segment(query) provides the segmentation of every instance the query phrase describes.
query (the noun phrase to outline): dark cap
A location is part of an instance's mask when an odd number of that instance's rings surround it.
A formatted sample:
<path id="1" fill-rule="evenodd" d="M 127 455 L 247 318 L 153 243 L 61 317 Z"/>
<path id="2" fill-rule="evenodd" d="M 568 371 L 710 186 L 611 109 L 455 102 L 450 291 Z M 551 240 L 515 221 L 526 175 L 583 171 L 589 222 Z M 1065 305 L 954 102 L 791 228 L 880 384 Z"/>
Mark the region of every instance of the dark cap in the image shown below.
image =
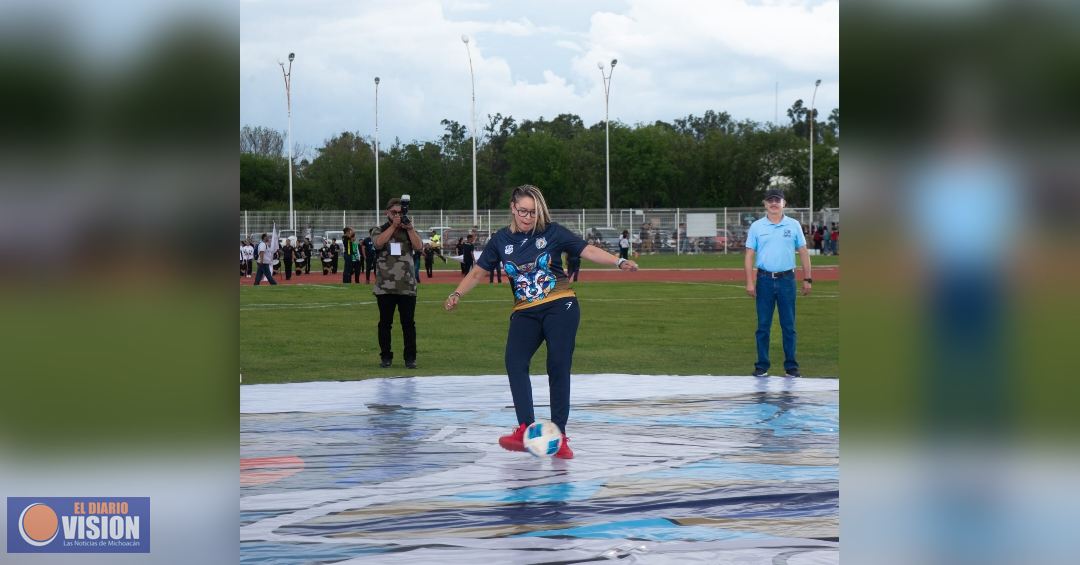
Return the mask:
<path id="1" fill-rule="evenodd" d="M 764 200 L 768 200 L 770 198 L 776 197 L 784 200 L 784 194 L 782 190 L 778 189 L 770 189 L 766 192 Z"/>

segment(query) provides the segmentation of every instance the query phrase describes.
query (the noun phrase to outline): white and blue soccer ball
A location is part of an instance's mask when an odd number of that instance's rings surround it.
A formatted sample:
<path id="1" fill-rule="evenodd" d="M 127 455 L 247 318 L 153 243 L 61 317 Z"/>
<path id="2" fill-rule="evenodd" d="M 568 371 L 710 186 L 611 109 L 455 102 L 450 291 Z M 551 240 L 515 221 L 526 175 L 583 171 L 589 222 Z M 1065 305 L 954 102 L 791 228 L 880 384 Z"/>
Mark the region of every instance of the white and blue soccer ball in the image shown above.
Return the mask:
<path id="1" fill-rule="evenodd" d="M 563 436 L 558 426 L 549 421 L 545 421 L 539 420 L 528 426 L 524 434 L 524 445 L 527 451 L 533 455 L 539 457 L 545 457 L 554 455 L 560 448 Z"/>

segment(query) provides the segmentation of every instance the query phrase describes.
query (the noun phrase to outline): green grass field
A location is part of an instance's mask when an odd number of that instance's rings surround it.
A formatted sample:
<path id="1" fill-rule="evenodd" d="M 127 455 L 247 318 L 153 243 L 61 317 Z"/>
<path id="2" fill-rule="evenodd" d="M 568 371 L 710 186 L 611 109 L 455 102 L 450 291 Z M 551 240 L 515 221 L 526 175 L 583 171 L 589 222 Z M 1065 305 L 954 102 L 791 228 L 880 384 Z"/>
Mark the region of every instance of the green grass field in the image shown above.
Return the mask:
<path id="1" fill-rule="evenodd" d="M 668 254 L 646 255 L 634 258 L 641 268 L 662 268 L 666 269 L 685 268 L 743 268 L 744 257 L 742 252 L 733 252 L 726 254 L 708 254 L 680 255 Z M 840 256 L 813 256 L 811 260 L 811 266 L 824 266 L 839 265 Z M 596 267 L 596 265 L 583 261 L 582 268 Z"/>
<path id="2" fill-rule="evenodd" d="M 416 316 L 418 336 L 418 370 L 405 370 L 401 355 L 402 335 L 396 322 L 392 333 L 396 357 L 392 369 L 380 369 L 376 328 L 379 313 L 368 285 L 240 287 L 240 361 L 244 384 L 328 380 L 349 380 L 402 375 L 447 375 L 504 374 L 503 355 L 512 297 L 507 287 L 477 286 L 454 312 L 443 311 L 443 301 L 453 286 L 445 284 L 424 284 L 420 287 Z M 582 311 L 573 368 L 574 373 L 688 374 L 749 375 L 756 357 L 754 342 L 755 306 L 741 285 L 730 283 L 579 283 L 575 285 Z M 797 309 L 799 360 L 805 376 L 839 376 L 839 282 L 816 282 L 812 296 L 799 298 Z M 778 320 L 774 320 L 771 349 L 772 375 L 781 374 L 783 357 Z M 546 346 L 541 346 L 530 369 L 533 374 L 545 374 Z"/>
<path id="3" fill-rule="evenodd" d="M 641 268 L 661 268 L 665 269 L 682 268 L 743 268 L 743 255 L 740 251 L 726 254 L 685 254 L 681 255 L 667 254 L 645 255 L 635 258 Z M 811 265 L 820 266 L 839 265 L 840 256 L 815 256 L 811 258 Z M 459 271 L 460 263 L 448 259 L 445 264 L 437 258 L 433 269 L 442 270 Z M 581 268 L 586 269 L 603 267 L 584 260 Z M 317 260 L 312 269 L 321 272 L 321 266 Z M 339 276 L 343 269 L 343 262 L 339 259 Z"/>

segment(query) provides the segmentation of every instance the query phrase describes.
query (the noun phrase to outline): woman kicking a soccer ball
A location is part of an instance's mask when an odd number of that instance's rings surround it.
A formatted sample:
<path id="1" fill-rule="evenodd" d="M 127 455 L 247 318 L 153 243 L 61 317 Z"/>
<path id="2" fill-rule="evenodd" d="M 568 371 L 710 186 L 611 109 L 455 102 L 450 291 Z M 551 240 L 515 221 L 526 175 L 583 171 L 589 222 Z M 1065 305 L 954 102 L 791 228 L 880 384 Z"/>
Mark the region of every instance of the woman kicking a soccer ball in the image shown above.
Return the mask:
<path id="1" fill-rule="evenodd" d="M 570 400 L 570 372 L 580 314 L 578 302 L 561 265 L 562 252 L 605 265 L 612 265 L 624 271 L 637 271 L 637 263 L 616 257 L 597 247 L 587 245 L 585 241 L 560 225 L 552 222 L 544 197 L 536 186 L 526 185 L 513 189 L 510 204 L 510 224 L 491 237 L 476 264 L 445 302 L 447 312 L 456 307 L 461 297 L 470 291 L 502 263 L 509 278 L 516 302 L 511 315 L 505 353 L 505 361 L 518 423 L 517 427 L 511 434 L 498 438 L 502 448 L 513 451 L 525 451 L 523 439 L 526 428 L 534 422 L 532 390 L 528 372 L 531 357 L 545 340 L 548 348 L 547 366 L 550 392 L 551 419 L 563 433 L 562 445 L 554 457 L 569 459 L 573 457 L 566 434 Z"/>

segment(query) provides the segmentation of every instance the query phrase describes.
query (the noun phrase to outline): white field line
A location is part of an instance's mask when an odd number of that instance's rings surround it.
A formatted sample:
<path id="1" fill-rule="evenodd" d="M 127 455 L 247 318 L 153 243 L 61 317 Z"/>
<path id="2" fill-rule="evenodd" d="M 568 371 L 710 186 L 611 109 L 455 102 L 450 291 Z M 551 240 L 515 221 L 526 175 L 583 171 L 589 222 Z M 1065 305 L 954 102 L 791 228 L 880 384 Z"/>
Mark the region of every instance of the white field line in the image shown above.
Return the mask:
<path id="1" fill-rule="evenodd" d="M 318 309 L 336 307 L 361 306 L 374 305 L 376 301 L 359 301 L 357 302 L 322 303 L 313 304 L 309 303 L 280 303 L 252 304 L 241 307 L 239 311 L 258 311 L 292 309 Z M 727 296 L 723 297 L 697 297 L 653 298 L 649 297 L 635 298 L 588 298 L 585 302 L 658 302 L 681 301 L 697 301 L 702 302 L 726 300 L 750 300 L 749 296 Z M 497 299 L 484 299 L 482 300 L 467 300 L 462 303 L 500 303 L 510 305 L 509 300 Z M 839 298 L 840 294 L 822 294 L 818 293 L 807 297 L 800 297 L 800 299 L 815 298 L 821 298 L 828 299 Z M 426 304 L 442 304 L 443 300 L 421 300 L 417 303 Z"/>

